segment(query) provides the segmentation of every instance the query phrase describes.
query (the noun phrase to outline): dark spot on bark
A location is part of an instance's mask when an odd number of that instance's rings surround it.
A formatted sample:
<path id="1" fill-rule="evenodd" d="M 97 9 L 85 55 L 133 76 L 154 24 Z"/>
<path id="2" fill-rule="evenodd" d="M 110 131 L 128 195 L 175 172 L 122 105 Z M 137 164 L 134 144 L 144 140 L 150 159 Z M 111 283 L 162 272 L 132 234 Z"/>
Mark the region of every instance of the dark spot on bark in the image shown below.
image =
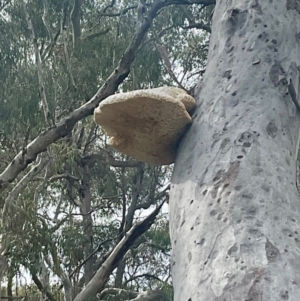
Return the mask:
<path id="1" fill-rule="evenodd" d="M 261 188 L 266 192 L 269 192 L 270 190 L 270 186 L 266 184 L 262 184 Z"/>
<path id="2" fill-rule="evenodd" d="M 254 224 L 258 227 L 262 227 L 263 225 L 264 224 L 260 221 L 258 221 Z"/>
<path id="3" fill-rule="evenodd" d="M 277 130 L 278 130 L 276 126 L 274 121 L 270 121 L 266 129 L 267 132 L 269 136 L 272 136 L 270 137 L 275 138 L 277 135 Z"/>
<path id="4" fill-rule="evenodd" d="M 217 214 L 217 210 L 212 210 L 210 213 L 211 216 L 213 216 Z"/>
<path id="5" fill-rule="evenodd" d="M 225 218 L 224 218 L 223 222 L 226 223 L 228 219 L 227 217 Z"/>
<path id="6" fill-rule="evenodd" d="M 190 230 L 193 230 L 195 228 L 193 227 L 192 226 Z"/>
<path id="7" fill-rule="evenodd" d="M 275 87 L 276 87 L 281 83 L 285 84 L 284 83 L 284 80 L 286 83 L 286 73 L 282 66 L 281 66 L 279 62 L 276 62 L 276 63 L 272 65 L 271 70 L 270 68 L 269 76 Z"/>
<path id="8" fill-rule="evenodd" d="M 204 244 L 205 240 L 205 238 L 202 238 L 199 244 L 202 246 Z"/>
<path id="9" fill-rule="evenodd" d="M 230 13 L 231 16 L 229 17 L 235 17 L 242 11 L 238 10 L 240 9 L 235 8 L 231 9 L 229 13 Z"/>
<path id="10" fill-rule="evenodd" d="M 228 144 L 230 141 L 230 140 L 231 139 L 227 138 L 223 140 L 220 147 L 221 150 L 225 148 Z"/>
<path id="11" fill-rule="evenodd" d="M 232 70 L 228 70 L 224 72 L 223 77 L 228 79 L 228 80 L 233 76 L 231 74 Z"/>
<path id="12" fill-rule="evenodd" d="M 261 8 L 261 7 L 258 0 L 254 0 L 256 1 L 251 5 L 251 8 L 255 9 L 260 15 L 262 13 Z"/>
<path id="13" fill-rule="evenodd" d="M 226 49 L 226 53 L 230 53 L 234 50 L 234 46 L 230 46 L 232 47 Z"/>
<path id="14" fill-rule="evenodd" d="M 220 170 L 217 172 L 217 174 L 213 179 L 214 182 L 219 181 L 221 177 L 221 173 L 224 171 Z"/>
<path id="15" fill-rule="evenodd" d="M 225 28 L 227 29 L 227 33 L 232 36 L 234 35 L 235 31 L 239 28 L 243 28 L 247 20 L 247 11 L 241 11 L 241 10 L 237 8 L 233 8 L 233 9 L 228 10 L 228 22 L 224 24 Z"/>
<path id="16" fill-rule="evenodd" d="M 253 207 L 251 208 L 249 208 L 246 213 L 246 215 L 247 213 L 246 218 L 249 220 L 253 219 L 257 212 L 257 209 Z"/>
<path id="17" fill-rule="evenodd" d="M 266 256 L 269 262 L 275 262 L 277 261 L 280 254 L 279 250 L 268 240 L 267 239 L 265 246 Z"/>
<path id="18" fill-rule="evenodd" d="M 207 190 L 204 190 L 202 194 L 204 195 L 202 196 L 205 196 L 207 192 Z"/>
<path id="19" fill-rule="evenodd" d="M 242 159 L 243 157 L 243 155 L 239 155 L 238 157 L 237 155 L 237 159 Z"/>
<path id="20" fill-rule="evenodd" d="M 221 220 L 224 213 L 220 213 L 217 218 L 217 220 Z"/>
<path id="21" fill-rule="evenodd" d="M 192 301 L 192 298 L 189 298 L 188 301 Z"/>
<path id="22" fill-rule="evenodd" d="M 232 94 L 232 96 L 236 96 L 237 94 L 237 92 L 235 90 Z"/>
<path id="23" fill-rule="evenodd" d="M 288 291 L 281 291 L 280 295 L 283 301 L 284 300 L 288 300 L 289 298 L 289 296 Z"/>
<path id="24" fill-rule="evenodd" d="M 264 27 L 267 28 L 267 25 L 265 23 Z"/>
<path id="25" fill-rule="evenodd" d="M 220 203 L 221 199 L 220 197 L 217 201 L 217 203 Z"/>
<path id="26" fill-rule="evenodd" d="M 191 204 L 195 201 L 193 200 L 191 200 L 190 203 Z"/>
<path id="27" fill-rule="evenodd" d="M 263 21 L 259 18 L 257 18 L 254 20 L 254 24 L 258 24 L 262 22 Z"/>
<path id="28" fill-rule="evenodd" d="M 243 147 L 248 147 L 246 148 L 251 147 L 252 143 L 249 142 L 245 142 L 243 145 Z"/>
<path id="29" fill-rule="evenodd" d="M 247 142 L 252 144 L 254 140 L 253 135 L 252 133 L 246 131 L 246 132 L 241 133 L 237 140 L 237 144 L 239 145 L 243 145 L 246 141 Z"/>
<path id="30" fill-rule="evenodd" d="M 272 39 L 271 41 L 273 44 L 277 44 L 277 40 L 276 39 Z"/>
<path id="31" fill-rule="evenodd" d="M 237 252 L 238 248 L 236 243 L 230 248 L 229 249 L 227 252 L 228 255 L 230 255 Z"/>

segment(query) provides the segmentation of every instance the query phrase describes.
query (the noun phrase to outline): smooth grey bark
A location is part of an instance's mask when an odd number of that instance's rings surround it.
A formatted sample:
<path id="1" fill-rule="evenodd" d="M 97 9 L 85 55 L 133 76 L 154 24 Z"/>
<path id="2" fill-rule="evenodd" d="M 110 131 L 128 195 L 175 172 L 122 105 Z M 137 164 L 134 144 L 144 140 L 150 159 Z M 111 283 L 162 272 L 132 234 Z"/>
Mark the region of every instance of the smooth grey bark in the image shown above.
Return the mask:
<path id="1" fill-rule="evenodd" d="M 94 253 L 93 244 L 93 222 L 91 214 L 92 210 L 91 205 L 91 197 L 92 199 L 90 188 L 88 177 L 88 168 L 83 170 L 84 175 L 82 180 L 81 191 L 81 199 L 82 203 L 80 209 L 82 214 L 83 232 L 86 238 L 86 241 L 83 248 L 84 250 L 84 254 L 87 259 L 84 265 L 84 283 L 86 286 L 91 279 L 92 279 L 93 275 L 93 267 L 95 259 L 95 256 L 90 256 Z"/>
<path id="2" fill-rule="evenodd" d="M 192 126 L 181 143 L 172 180 L 170 196 L 170 222 L 173 251 L 171 264 L 173 279 L 175 301 L 230 301 L 245 300 L 262 301 L 279 300 L 300 301 L 300 203 L 296 183 L 296 161 L 299 143 L 300 115 L 295 106 L 294 101 L 300 100 L 300 10 L 299 1 L 267 0 L 218 0 L 215 8 L 207 68 L 202 85 L 196 94 L 197 106 Z"/>

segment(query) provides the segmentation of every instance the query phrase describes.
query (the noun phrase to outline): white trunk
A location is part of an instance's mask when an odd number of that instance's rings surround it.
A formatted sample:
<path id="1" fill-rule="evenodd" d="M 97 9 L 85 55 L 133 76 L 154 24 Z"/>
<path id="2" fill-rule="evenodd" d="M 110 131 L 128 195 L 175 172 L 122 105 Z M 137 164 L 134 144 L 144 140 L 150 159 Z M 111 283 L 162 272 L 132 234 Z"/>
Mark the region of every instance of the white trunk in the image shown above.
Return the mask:
<path id="1" fill-rule="evenodd" d="M 201 93 L 196 97 L 198 104 L 192 126 L 182 142 L 176 162 L 172 182 L 170 197 L 170 222 L 173 251 L 171 265 L 175 297 L 174 301 L 274 301 L 279 300 L 300 301 L 300 203 L 296 183 L 296 161 L 299 143 L 300 115 L 291 98 L 300 100 L 300 0 L 218 0 L 215 9 L 207 70 L 203 81 Z"/>

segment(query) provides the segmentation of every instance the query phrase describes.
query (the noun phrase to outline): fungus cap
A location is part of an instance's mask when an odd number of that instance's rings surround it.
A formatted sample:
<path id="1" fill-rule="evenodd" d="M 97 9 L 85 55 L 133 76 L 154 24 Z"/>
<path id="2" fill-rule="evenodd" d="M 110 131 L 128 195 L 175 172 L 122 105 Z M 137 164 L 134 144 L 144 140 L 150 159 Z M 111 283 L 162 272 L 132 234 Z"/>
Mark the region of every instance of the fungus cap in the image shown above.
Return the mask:
<path id="1" fill-rule="evenodd" d="M 154 165 L 161 165 L 170 164 L 175 161 L 177 146 L 185 130 L 187 125 L 191 123 L 192 119 L 190 115 L 195 106 L 195 100 L 183 90 L 175 87 L 162 87 L 146 90 L 139 90 L 123 93 L 113 95 L 102 101 L 94 113 L 95 120 L 105 131 L 110 138 L 108 144 L 117 150 L 138 160 Z"/>

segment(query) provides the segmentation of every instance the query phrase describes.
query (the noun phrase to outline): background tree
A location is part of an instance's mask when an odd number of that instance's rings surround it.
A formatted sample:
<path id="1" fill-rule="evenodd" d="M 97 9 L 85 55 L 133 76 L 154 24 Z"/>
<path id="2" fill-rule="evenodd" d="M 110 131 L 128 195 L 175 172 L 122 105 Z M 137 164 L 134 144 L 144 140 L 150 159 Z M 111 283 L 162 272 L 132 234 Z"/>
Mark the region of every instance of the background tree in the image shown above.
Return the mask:
<path id="1" fill-rule="evenodd" d="M 0 1 L 0 61 L 0 141 L 1 149 L 0 200 L 2 211 L 1 215 L 0 280 L 5 280 L 5 292 L 2 298 L 24 298 L 34 300 L 41 297 L 52 300 L 83 300 L 96 297 L 101 300 L 171 299 L 171 295 L 168 257 L 170 248 L 167 230 L 168 224 L 165 214 L 158 215 L 161 206 L 168 196 L 171 167 L 150 167 L 113 151 L 106 146 L 106 138 L 90 116 L 101 100 L 116 92 L 174 84 L 190 88 L 204 71 L 208 41 L 206 32 L 210 32 L 209 19 L 212 1 L 155 1 L 147 3 L 143 18 L 137 19 L 138 1 L 89 1 L 75 0 L 11 1 Z M 27 282 L 29 276 L 36 286 Z M 156 217 L 156 224 L 149 230 Z"/>

